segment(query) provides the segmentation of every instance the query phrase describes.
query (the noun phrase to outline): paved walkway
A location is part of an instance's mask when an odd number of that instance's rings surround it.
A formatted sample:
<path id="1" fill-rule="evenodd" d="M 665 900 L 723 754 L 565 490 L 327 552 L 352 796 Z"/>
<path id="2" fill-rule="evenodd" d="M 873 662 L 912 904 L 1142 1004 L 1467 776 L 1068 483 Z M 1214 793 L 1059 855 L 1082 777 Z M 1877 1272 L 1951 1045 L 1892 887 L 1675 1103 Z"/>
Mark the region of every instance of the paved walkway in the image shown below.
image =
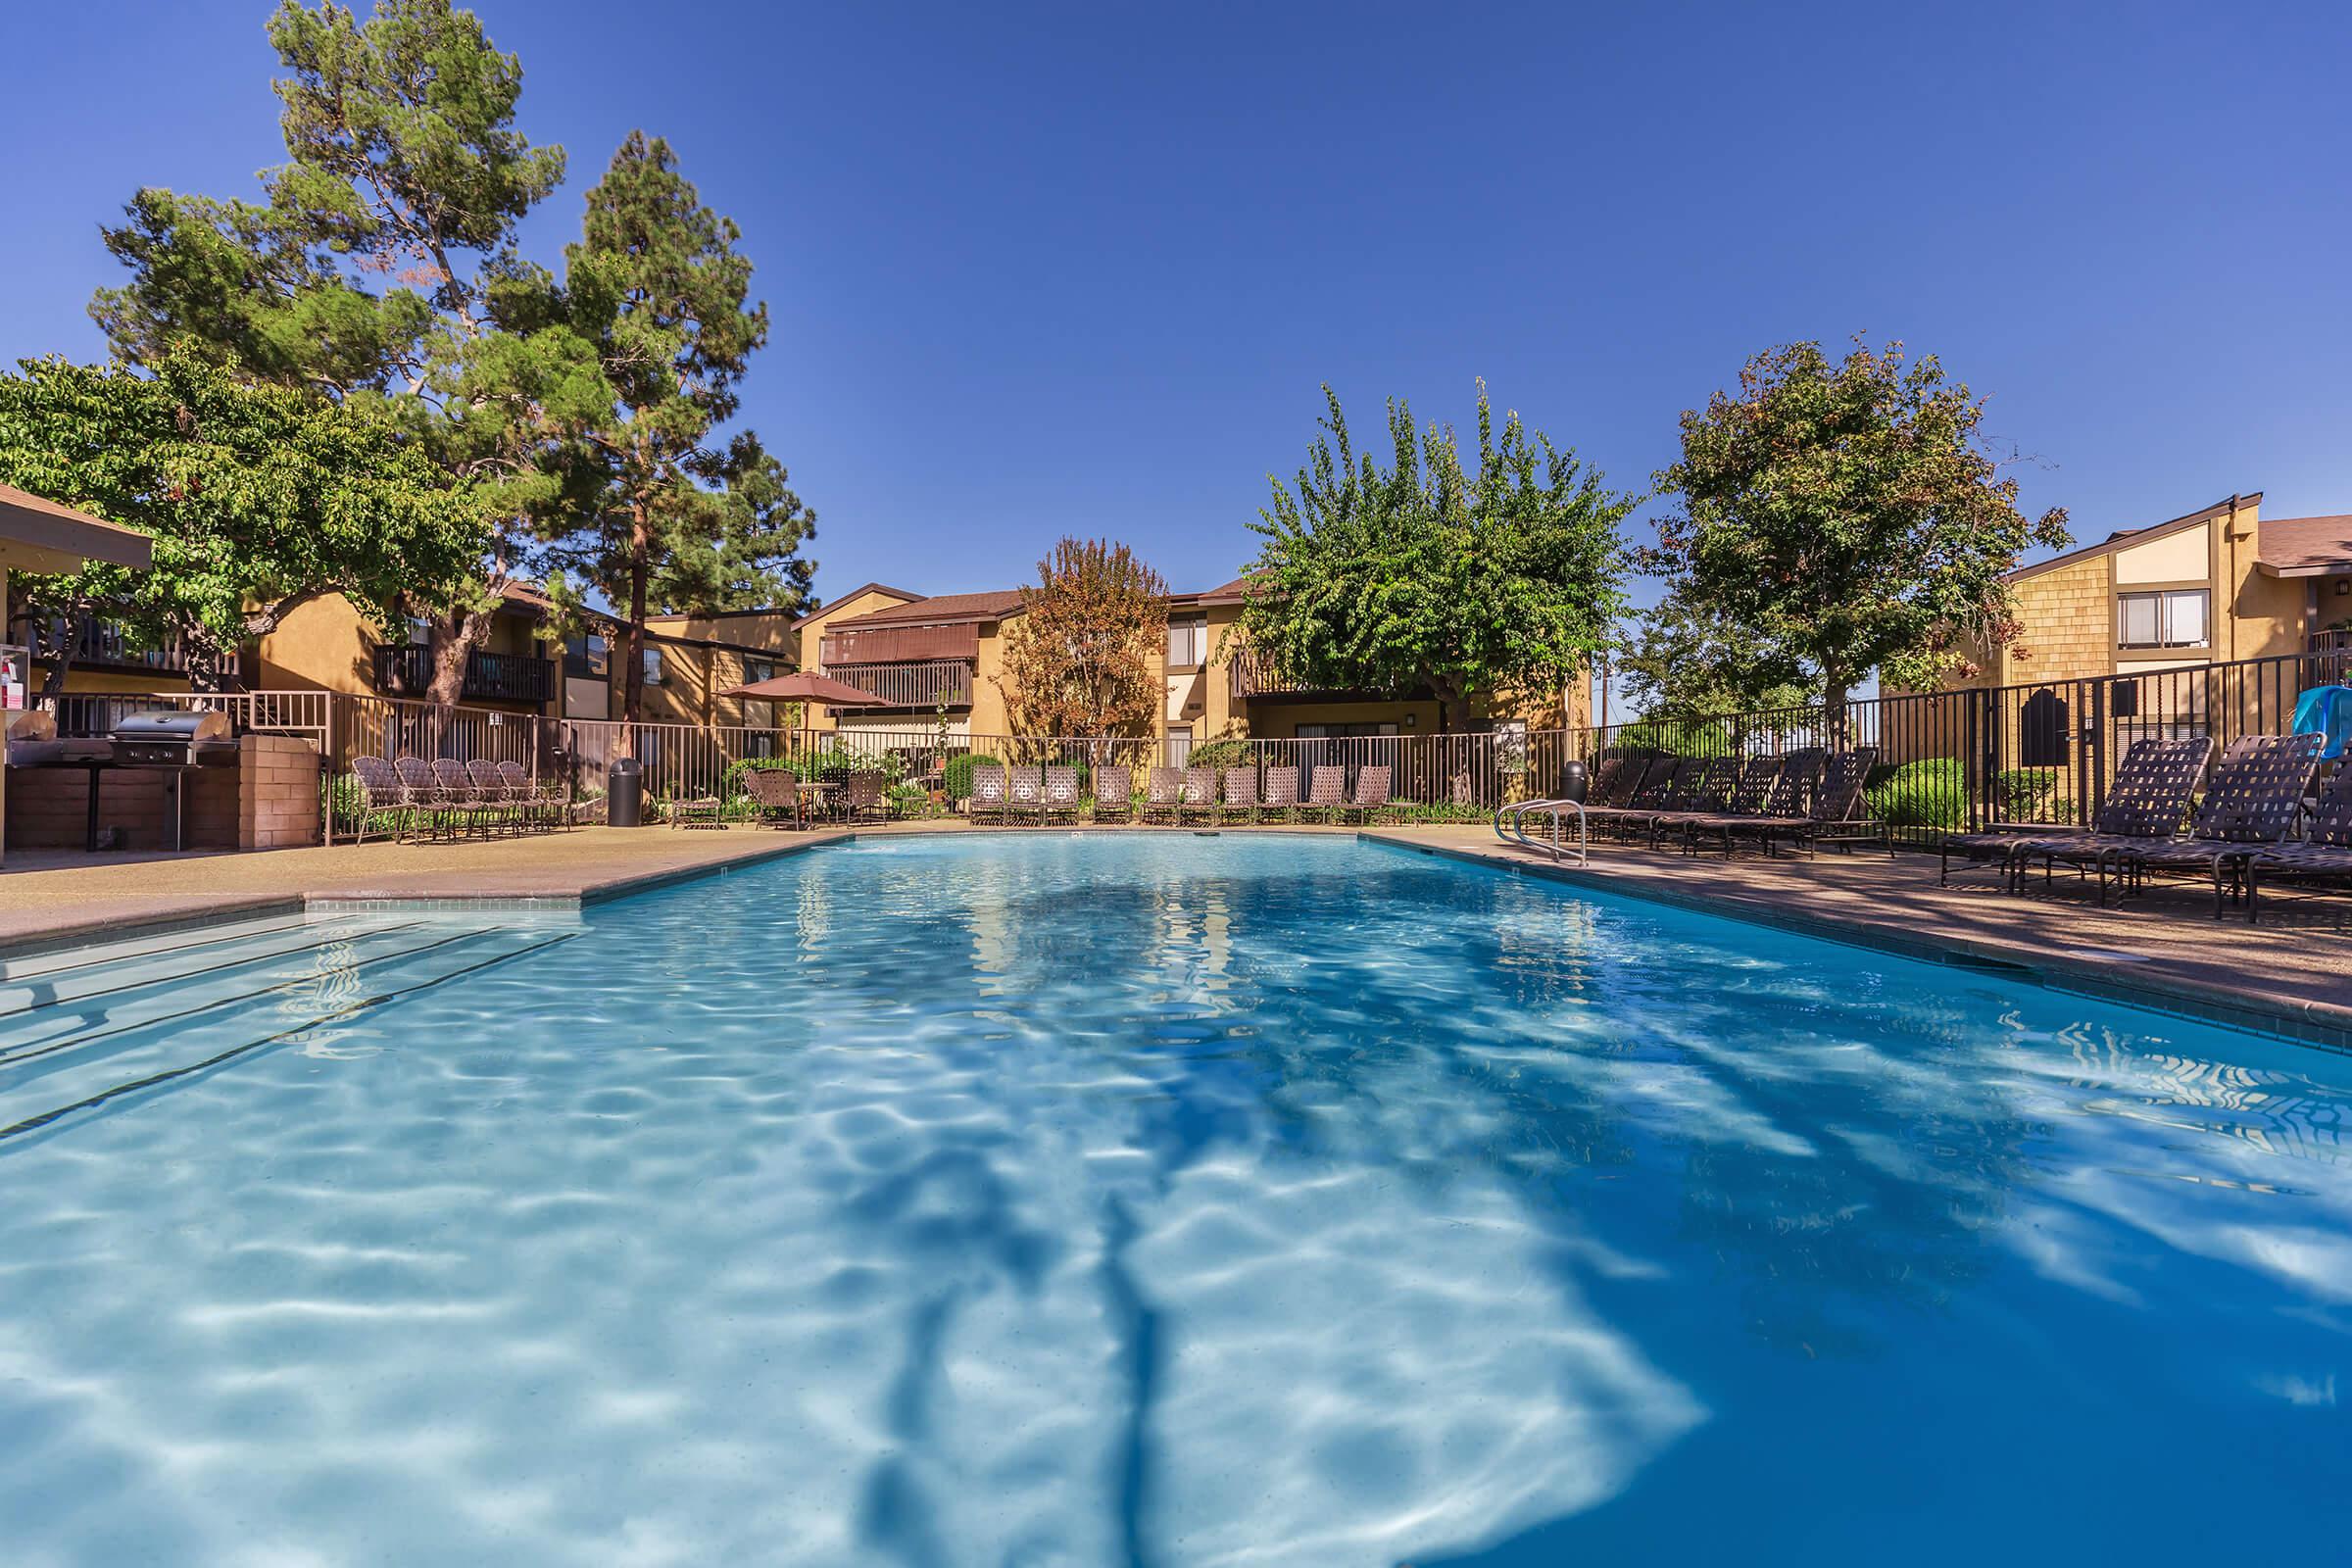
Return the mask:
<path id="1" fill-rule="evenodd" d="M 1553 867 L 1542 858 L 1498 844 L 1483 825 L 1374 830 L 1380 841 L 1526 869 L 1575 882 L 1910 954 L 2021 967 L 2072 988 L 2352 1047 L 2352 897 L 2266 896 L 2264 926 L 2250 929 L 2238 913 L 2214 921 L 2208 896 L 2180 885 L 2158 890 L 2121 909 L 2098 910 L 2087 891 L 2011 898 L 1982 872 L 1965 885 L 1939 890 L 1933 857 L 1861 853 L 1803 860 L 1687 856 L 1596 845 L 1591 868 Z M 730 864 L 746 863 L 846 838 L 843 832 L 784 833 L 740 827 L 717 831 L 596 828 L 516 839 L 418 845 L 380 844 L 252 853 L 84 856 L 61 852 L 12 852 L 0 873 L 0 950 L 89 939 L 134 924 L 190 920 L 343 899 L 592 901 Z M 860 833 L 968 832 L 958 821 L 860 829 Z"/>
<path id="2" fill-rule="evenodd" d="M 783 833 L 744 828 L 689 830 L 584 827 L 559 833 L 505 839 L 414 844 L 386 843 L 256 852 L 85 855 L 59 851 L 11 851 L 0 870 L 0 948 L 102 934 L 122 926 L 298 906 L 309 899 L 398 899 L 593 900 L 723 864 L 753 860 L 847 837 L 839 832 Z"/>
<path id="3" fill-rule="evenodd" d="M 2215 920 L 2209 888 L 2165 883 L 2116 908 L 2099 909 L 2091 884 L 2075 887 L 2063 873 L 2051 893 L 2006 894 L 1994 876 L 1982 870 L 1939 889 L 1936 857 L 1918 854 L 1826 853 L 1817 859 L 1683 854 L 1607 844 L 1593 846 L 1591 868 L 1553 867 L 1545 857 L 1498 843 L 1484 826 L 1376 830 L 1374 838 L 1551 875 L 1559 879 L 1921 956 L 2019 966 L 2070 989 L 2352 1047 L 2352 896 L 2264 892 L 2262 925 L 2250 928 L 2240 910 Z"/>

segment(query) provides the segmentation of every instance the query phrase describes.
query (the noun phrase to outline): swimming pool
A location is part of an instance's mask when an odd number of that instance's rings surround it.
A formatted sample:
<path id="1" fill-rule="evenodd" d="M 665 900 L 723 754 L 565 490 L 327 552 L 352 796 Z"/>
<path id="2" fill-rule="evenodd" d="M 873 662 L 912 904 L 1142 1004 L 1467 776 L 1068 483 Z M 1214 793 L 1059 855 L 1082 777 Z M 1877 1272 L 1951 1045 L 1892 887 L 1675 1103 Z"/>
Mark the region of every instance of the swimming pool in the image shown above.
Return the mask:
<path id="1" fill-rule="evenodd" d="M 94 964 L 66 954 L 8 965 L 0 1004 L 0 1519 L 11 1564 L 1351 1564 L 2160 1562 L 2246 1552 L 2324 1561 L 2341 1554 L 2352 1233 L 2343 1055 L 1345 840 L 1038 833 L 860 842 L 550 919 L 492 923 L 390 910 L 146 938 Z"/>

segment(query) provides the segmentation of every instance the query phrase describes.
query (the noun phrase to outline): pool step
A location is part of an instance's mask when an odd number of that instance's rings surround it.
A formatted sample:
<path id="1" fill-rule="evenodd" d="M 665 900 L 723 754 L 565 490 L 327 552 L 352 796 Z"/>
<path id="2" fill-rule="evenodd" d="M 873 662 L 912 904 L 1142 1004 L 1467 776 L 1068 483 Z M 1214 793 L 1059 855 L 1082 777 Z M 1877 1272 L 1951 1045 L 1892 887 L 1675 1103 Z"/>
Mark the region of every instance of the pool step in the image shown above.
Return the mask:
<path id="1" fill-rule="evenodd" d="M 62 1003 L 31 1016 L 14 1016 L 0 1033 L 0 1140 L 51 1125 L 62 1117 L 216 1067 L 265 1047 L 288 1043 L 322 1025 L 343 1022 L 438 985 L 547 949 L 577 935 L 572 930 L 458 926 L 421 922 L 386 926 L 289 955 L 276 966 L 248 965 L 197 982 L 158 983 L 93 999 L 82 1006 Z"/>
<path id="2" fill-rule="evenodd" d="M 421 922 L 350 919 L 290 923 L 280 927 L 119 956 L 94 957 L 22 977 L 0 977 L 0 1030 L 19 1017 L 102 997 L 203 980 L 279 958 L 299 958 L 353 937 L 386 929 L 412 929 Z"/>

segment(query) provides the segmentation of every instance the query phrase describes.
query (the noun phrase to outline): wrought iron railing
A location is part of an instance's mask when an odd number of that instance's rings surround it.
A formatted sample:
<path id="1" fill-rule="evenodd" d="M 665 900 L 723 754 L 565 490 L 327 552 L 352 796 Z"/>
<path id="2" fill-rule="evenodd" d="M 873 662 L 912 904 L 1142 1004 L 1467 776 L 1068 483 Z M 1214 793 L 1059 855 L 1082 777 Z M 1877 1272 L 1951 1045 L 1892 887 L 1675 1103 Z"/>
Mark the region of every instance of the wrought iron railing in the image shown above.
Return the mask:
<path id="1" fill-rule="evenodd" d="M 470 653 L 462 686 L 461 699 L 537 703 L 550 701 L 554 691 L 554 663 L 534 656 Z M 423 646 L 385 644 L 374 650 L 375 683 L 388 696 L 422 697 L 429 689 L 433 674 L 433 651 Z"/>
<path id="2" fill-rule="evenodd" d="M 199 652 L 176 633 L 169 634 L 158 648 L 141 648 L 125 628 L 103 620 L 74 622 L 62 617 L 35 618 L 20 617 L 14 624 L 14 640 L 27 647 L 33 659 L 50 663 L 65 655 L 74 666 L 188 675 L 222 672 L 228 666 Z"/>

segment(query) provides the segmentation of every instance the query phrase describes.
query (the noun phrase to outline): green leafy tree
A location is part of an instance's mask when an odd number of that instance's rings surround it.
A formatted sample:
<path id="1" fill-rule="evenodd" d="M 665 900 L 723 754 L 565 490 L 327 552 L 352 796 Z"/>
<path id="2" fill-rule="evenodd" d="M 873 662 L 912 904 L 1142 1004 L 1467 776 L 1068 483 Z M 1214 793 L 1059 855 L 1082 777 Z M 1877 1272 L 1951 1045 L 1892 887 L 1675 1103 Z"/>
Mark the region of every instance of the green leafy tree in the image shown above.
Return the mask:
<path id="1" fill-rule="evenodd" d="M 1323 687 L 1399 692 L 1425 687 L 1437 697 L 1447 730 L 1467 724 L 1474 693 L 1506 689 L 1557 691 L 1587 668 L 1623 605 L 1624 554 L 1616 528 L 1637 503 L 1606 488 L 1601 475 L 1508 414 L 1497 432 L 1482 380 L 1478 390 L 1476 469 L 1465 471 L 1451 428 L 1417 433 L 1407 405 L 1389 403 L 1390 464 L 1354 451 L 1339 400 L 1326 385 L 1328 417 L 1293 491 L 1275 479 L 1272 504 L 1252 526 L 1265 542 L 1247 574 L 1251 584 L 1239 625 L 1244 642 L 1285 675 Z"/>
<path id="2" fill-rule="evenodd" d="M 1690 720 L 1794 708 L 1810 702 L 1812 694 L 1799 667 L 1782 649 L 1760 646 L 1721 618 L 1696 611 L 1679 591 L 1642 613 L 1631 642 L 1620 654 L 1616 664 L 1627 695 L 1642 715 L 1650 719 Z"/>
<path id="3" fill-rule="evenodd" d="M 342 6 L 282 0 L 267 30 L 287 74 L 274 83 L 288 162 L 265 173 L 258 203 L 141 189 L 105 242 L 131 272 L 127 284 L 98 292 L 90 311 L 123 359 L 154 368 L 178 344 L 191 344 L 247 379 L 311 390 L 390 426 L 458 483 L 477 488 L 501 524 L 465 572 L 411 585 L 410 608 L 437 621 L 433 699 L 450 704 L 507 588 L 530 569 L 532 546 L 560 493 L 544 460 L 557 431 L 581 423 L 602 400 L 597 359 L 564 321 L 546 271 L 521 260 L 514 247 L 516 222 L 564 177 L 564 150 L 531 145 L 513 124 L 522 77 L 515 57 L 496 51 L 476 17 L 442 0 L 381 0 L 366 22 Z"/>
<path id="4" fill-rule="evenodd" d="M 446 579 L 477 559 L 490 526 L 478 492 L 465 487 L 375 420 L 296 388 L 251 384 L 201 356 L 184 351 L 167 356 L 150 375 L 122 367 L 83 368 L 56 359 L 22 362 L 20 376 L 0 376 L 0 480 L 151 534 L 153 569 L 136 571 L 94 562 L 71 576 L 25 576 L 20 585 L 34 612 L 102 608 L 151 647 L 176 635 L 199 661 L 199 672 L 231 668 L 242 643 L 274 630 L 292 611 L 326 594 L 343 594 L 381 630 L 395 626 L 412 583 Z"/>
<path id="5" fill-rule="evenodd" d="M 1007 624 L 1001 686 L 1005 698 L 1008 724 L 1015 734 L 1034 736 L 1149 735 L 1165 699 L 1159 660 L 1167 643 L 1166 582 L 1124 544 L 1064 538 L 1038 566 L 1039 582 L 1022 587 L 1022 614 Z"/>
<path id="6" fill-rule="evenodd" d="M 808 602 L 814 564 L 797 553 L 813 532 L 814 514 L 788 486 L 785 468 L 750 430 L 721 431 L 739 410 L 739 380 L 769 331 L 766 306 L 748 304 L 752 266 L 737 250 L 738 226 L 703 204 L 664 141 L 633 131 L 589 198 L 582 239 L 567 248 L 564 300 L 573 330 L 596 351 L 608 400 L 571 434 L 560 468 L 572 498 L 565 514 L 574 526 L 551 541 L 552 592 L 569 615 L 592 613 L 591 594 L 613 606 L 623 666 L 623 718 L 642 718 L 645 621 L 649 612 L 697 612 L 763 605 L 796 612 Z"/>
<path id="7" fill-rule="evenodd" d="M 1764 668 L 1800 670 L 1837 722 L 1851 688 L 1874 669 L 1890 685 L 1929 688 L 1959 662 L 1964 638 L 1994 645 L 2014 638 L 2013 604 L 2002 578 L 2034 545 L 2059 549 L 2069 542 L 2063 509 L 2031 520 L 2016 508 L 2017 489 L 1980 435 L 1984 405 L 1929 356 L 1907 363 L 1897 343 L 1877 351 L 1860 343 L 1836 366 L 1814 342 L 1776 348 L 1747 363 L 1736 393 L 1718 392 L 1705 409 L 1683 414 L 1681 461 L 1657 475 L 1660 489 L 1680 496 L 1683 511 L 1659 520 L 1659 544 L 1643 558 L 1646 568 L 1675 578 L 1674 593 L 1691 616 L 1720 623 Z"/>

